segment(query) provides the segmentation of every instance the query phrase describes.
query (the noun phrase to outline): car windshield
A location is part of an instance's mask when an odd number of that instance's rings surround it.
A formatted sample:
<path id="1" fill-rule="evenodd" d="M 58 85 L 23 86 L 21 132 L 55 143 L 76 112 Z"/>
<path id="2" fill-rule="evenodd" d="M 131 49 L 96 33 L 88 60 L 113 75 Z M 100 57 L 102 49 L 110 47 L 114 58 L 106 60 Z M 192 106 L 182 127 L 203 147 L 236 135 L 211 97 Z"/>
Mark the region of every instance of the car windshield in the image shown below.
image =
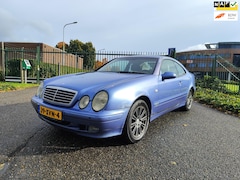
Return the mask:
<path id="1" fill-rule="evenodd" d="M 96 71 L 101 72 L 108 72 L 127 73 L 146 74 L 153 74 L 154 70 L 158 60 L 158 58 L 142 57 L 126 57 L 122 58 L 118 58 L 114 59 L 103 66 Z"/>

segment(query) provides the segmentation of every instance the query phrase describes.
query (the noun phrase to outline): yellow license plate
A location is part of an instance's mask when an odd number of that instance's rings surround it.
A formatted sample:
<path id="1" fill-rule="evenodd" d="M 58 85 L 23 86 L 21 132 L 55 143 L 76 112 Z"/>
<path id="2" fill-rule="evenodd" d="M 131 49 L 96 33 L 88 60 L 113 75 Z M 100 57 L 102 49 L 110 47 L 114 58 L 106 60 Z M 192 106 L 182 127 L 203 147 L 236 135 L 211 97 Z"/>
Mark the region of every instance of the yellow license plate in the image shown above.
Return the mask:
<path id="1" fill-rule="evenodd" d="M 49 108 L 43 107 L 45 106 L 40 106 L 40 114 L 48 117 L 54 119 L 58 120 L 62 120 L 62 112 L 60 111 L 54 110 Z"/>

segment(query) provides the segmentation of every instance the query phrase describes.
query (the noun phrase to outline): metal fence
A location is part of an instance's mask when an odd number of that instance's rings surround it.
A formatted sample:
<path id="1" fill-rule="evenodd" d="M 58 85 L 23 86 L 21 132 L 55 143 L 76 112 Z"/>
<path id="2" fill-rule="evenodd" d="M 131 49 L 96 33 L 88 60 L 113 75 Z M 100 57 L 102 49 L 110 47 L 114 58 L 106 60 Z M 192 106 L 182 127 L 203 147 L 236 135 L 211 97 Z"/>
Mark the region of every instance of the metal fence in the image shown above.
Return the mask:
<path id="1" fill-rule="evenodd" d="M 166 55 L 166 53 L 150 52 L 127 52 L 129 51 L 122 52 L 114 51 L 110 52 L 105 51 L 97 52 L 93 54 L 76 52 L 72 53 L 61 52 L 57 51 L 53 52 L 44 51 L 40 52 L 40 48 L 34 49 L 25 49 L 6 49 L 0 51 L 2 53 L 0 57 L 3 66 L 0 70 L 2 69 L 2 77 L 5 81 L 26 82 L 32 82 L 37 83 L 42 80 L 50 77 L 72 73 L 91 71 L 99 67 L 110 60 L 114 58 L 122 56 L 137 55 Z M 31 65 L 30 69 L 23 68 L 24 60 L 28 60 Z M 89 56 L 93 62 L 94 62 L 92 66 L 88 66 L 84 65 L 85 61 L 89 60 Z"/>
<path id="2" fill-rule="evenodd" d="M 60 52 L 40 52 L 39 48 L 35 49 L 4 49 L 4 55 L 2 50 L 2 54 L 1 58 L 2 62 L 2 75 L 5 81 L 13 81 L 38 82 L 43 79 L 63 74 L 78 72 L 83 70 L 82 64 L 83 59 L 77 55 Z M 28 60 L 32 66 L 28 69 L 24 68 L 23 63 L 24 65 L 24 60 Z"/>
<path id="3" fill-rule="evenodd" d="M 97 68 L 112 59 L 118 57 L 122 56 L 139 55 L 167 55 L 167 53 L 149 52 L 131 52 L 127 51 L 123 52 L 113 51 L 112 52 L 106 51 L 99 51 L 93 54 L 68 53 L 56 51 L 57 52 L 44 52 L 40 51 L 40 47 L 36 49 L 7 49 L 1 50 L 0 62 L 0 77 L 6 81 L 25 82 L 29 82 L 38 83 L 43 79 L 59 75 L 81 72 L 91 71 Z M 189 71 L 194 73 L 197 79 L 203 80 L 205 76 L 209 76 L 216 77 L 223 82 L 221 83 L 235 93 L 240 93 L 240 68 L 233 65 L 226 59 L 218 55 L 212 55 L 208 56 L 203 56 L 197 59 L 195 58 L 183 59 L 179 58 L 179 60 Z M 84 63 L 87 59 L 88 56 L 90 56 L 94 62 L 93 66 L 85 66 Z M 31 65 L 30 69 L 23 68 L 23 62 L 26 58 L 29 61 Z M 1 65 L 3 66 L 1 69 Z"/>

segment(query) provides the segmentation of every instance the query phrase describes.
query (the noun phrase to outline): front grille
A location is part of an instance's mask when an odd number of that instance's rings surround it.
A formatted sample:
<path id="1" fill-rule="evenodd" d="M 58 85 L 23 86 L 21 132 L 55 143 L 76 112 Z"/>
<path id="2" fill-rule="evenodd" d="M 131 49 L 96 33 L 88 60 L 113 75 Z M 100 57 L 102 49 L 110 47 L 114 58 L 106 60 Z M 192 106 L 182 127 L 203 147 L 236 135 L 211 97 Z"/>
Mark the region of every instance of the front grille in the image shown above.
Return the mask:
<path id="1" fill-rule="evenodd" d="M 63 106 L 71 106 L 77 94 L 77 91 L 76 91 L 69 89 L 59 87 L 47 86 L 44 92 L 44 96 L 43 97 L 44 101 L 45 101 L 51 104 Z"/>

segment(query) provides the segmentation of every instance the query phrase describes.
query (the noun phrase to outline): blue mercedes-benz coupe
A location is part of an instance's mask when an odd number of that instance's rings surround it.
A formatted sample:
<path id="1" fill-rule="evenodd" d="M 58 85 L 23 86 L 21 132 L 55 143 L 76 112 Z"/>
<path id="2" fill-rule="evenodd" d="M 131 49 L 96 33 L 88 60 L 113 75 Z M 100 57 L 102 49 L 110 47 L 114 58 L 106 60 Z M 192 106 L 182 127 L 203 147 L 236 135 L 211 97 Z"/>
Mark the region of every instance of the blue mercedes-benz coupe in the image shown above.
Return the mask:
<path id="1" fill-rule="evenodd" d="M 54 77 L 44 80 L 40 85 L 35 96 L 31 100 L 33 106 L 41 119 L 54 126 L 62 128 L 76 133 L 83 136 L 98 138 L 103 138 L 121 135 L 130 143 L 134 143 L 142 139 L 146 133 L 150 122 L 164 114 L 179 108 L 186 110 L 190 110 L 193 102 L 193 97 L 195 90 L 195 77 L 183 65 L 173 58 L 166 56 L 128 56 L 113 59 L 95 71 L 93 72 L 72 74 Z"/>

